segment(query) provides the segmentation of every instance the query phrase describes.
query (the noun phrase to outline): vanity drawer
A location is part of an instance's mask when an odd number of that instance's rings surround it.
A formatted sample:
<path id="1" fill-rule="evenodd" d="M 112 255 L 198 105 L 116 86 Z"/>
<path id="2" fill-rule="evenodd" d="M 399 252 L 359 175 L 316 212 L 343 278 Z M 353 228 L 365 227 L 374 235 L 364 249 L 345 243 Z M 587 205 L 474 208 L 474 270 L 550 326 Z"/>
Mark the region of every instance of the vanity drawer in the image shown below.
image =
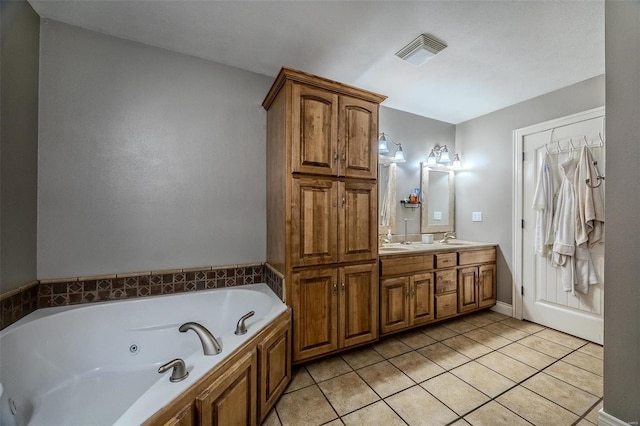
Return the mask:
<path id="1" fill-rule="evenodd" d="M 454 270 L 438 271 L 436 273 L 436 293 L 444 293 L 458 290 L 457 289 L 457 270 L 453 269 Z"/>
<path id="2" fill-rule="evenodd" d="M 436 268 L 442 268 L 453 267 L 457 265 L 457 253 L 444 253 L 435 255 L 436 259 Z"/>
<path id="3" fill-rule="evenodd" d="M 496 248 L 489 248 L 487 249 L 476 250 L 470 251 L 463 251 L 459 252 L 458 257 L 458 265 L 464 265 L 480 263 L 496 262 Z"/>
<path id="4" fill-rule="evenodd" d="M 380 257 L 381 272 L 381 276 L 385 276 L 407 274 L 431 270 L 433 269 L 434 261 L 434 256 L 431 254 L 424 254 L 422 255 L 403 256 L 393 257 Z"/>
<path id="5" fill-rule="evenodd" d="M 457 313 L 457 293 L 448 294 L 438 295 L 435 296 L 436 314 L 436 318 L 442 318 L 447 317 L 453 315 Z"/>

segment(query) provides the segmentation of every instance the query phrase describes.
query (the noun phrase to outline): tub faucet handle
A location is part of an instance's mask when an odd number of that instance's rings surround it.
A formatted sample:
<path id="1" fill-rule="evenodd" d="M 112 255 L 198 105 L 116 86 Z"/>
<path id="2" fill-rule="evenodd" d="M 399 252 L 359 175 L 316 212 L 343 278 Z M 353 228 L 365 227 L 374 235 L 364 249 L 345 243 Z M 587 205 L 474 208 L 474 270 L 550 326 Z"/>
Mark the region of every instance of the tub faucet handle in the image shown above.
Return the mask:
<path id="1" fill-rule="evenodd" d="M 247 329 L 245 323 L 246 320 L 251 317 L 255 314 L 255 311 L 250 311 L 250 312 L 242 316 L 238 321 L 235 333 L 237 335 L 242 335 L 247 333 Z"/>
<path id="2" fill-rule="evenodd" d="M 181 359 L 177 358 L 159 367 L 158 373 L 163 374 L 171 368 L 173 368 L 172 373 L 169 380 L 172 382 L 179 382 L 185 379 L 189 374 L 186 368 L 184 361 Z"/>

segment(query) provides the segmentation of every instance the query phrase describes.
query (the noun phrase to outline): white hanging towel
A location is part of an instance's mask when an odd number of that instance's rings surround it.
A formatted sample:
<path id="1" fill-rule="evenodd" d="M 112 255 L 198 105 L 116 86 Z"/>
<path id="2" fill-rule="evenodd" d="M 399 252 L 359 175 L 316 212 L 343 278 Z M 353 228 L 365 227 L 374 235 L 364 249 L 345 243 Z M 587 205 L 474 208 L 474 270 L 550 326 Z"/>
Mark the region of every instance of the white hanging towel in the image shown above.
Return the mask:
<path id="1" fill-rule="evenodd" d="M 553 172 L 551 168 L 549 155 L 545 154 L 540 164 L 533 200 L 533 204 L 532 208 L 536 211 L 535 234 L 535 250 L 538 255 L 544 257 L 551 252 L 554 243 L 553 222 L 555 187 Z"/>
<path id="2" fill-rule="evenodd" d="M 555 237 L 553 246 L 552 259 L 552 265 L 561 268 L 563 287 L 565 291 L 578 292 L 586 294 L 589 286 L 598 283 L 589 248 L 586 243 L 576 244 L 576 225 L 578 221 L 578 208 L 576 204 L 576 192 L 574 184 L 577 174 L 578 164 L 574 158 L 570 158 L 561 164 L 563 177 L 558 196 L 553 223 Z"/>
<path id="3" fill-rule="evenodd" d="M 579 245 L 584 243 L 588 243 L 588 247 L 592 247 L 602 239 L 605 219 L 604 191 L 600 181 L 597 180 L 598 174 L 591 153 L 587 147 L 582 147 L 575 178 L 576 192 L 576 201 L 578 212 L 576 226 L 576 243 Z M 589 185 L 585 182 L 589 179 Z"/>

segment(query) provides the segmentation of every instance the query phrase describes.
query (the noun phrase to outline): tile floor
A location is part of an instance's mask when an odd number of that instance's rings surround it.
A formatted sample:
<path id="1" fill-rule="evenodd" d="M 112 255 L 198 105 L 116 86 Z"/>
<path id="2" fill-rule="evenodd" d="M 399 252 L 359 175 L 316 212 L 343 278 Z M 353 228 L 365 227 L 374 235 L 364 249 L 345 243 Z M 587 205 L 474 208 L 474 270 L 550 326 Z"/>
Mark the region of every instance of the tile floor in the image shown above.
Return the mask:
<path id="1" fill-rule="evenodd" d="M 262 425 L 332 425 L 510 425 L 572 425 L 589 426 L 597 423 L 598 410 L 602 407 L 603 365 L 603 351 L 601 346 L 529 322 L 519 321 L 491 311 L 476 314 L 382 339 L 376 344 L 294 368 L 293 380 Z"/>

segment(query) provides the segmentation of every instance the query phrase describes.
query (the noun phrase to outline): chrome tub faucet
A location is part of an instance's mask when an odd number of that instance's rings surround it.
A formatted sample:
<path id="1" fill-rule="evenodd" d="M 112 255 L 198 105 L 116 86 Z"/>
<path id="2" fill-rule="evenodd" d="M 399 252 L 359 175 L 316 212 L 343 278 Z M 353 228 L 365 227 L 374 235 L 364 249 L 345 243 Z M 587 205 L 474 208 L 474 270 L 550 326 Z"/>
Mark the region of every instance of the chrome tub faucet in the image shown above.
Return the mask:
<path id="1" fill-rule="evenodd" d="M 207 328 L 198 323 L 194 322 L 188 322 L 180 326 L 179 331 L 182 332 L 186 332 L 189 330 L 193 330 L 199 337 L 203 347 L 204 355 L 214 355 L 219 354 L 222 350 L 220 343 L 218 341 L 211 333 Z"/>

